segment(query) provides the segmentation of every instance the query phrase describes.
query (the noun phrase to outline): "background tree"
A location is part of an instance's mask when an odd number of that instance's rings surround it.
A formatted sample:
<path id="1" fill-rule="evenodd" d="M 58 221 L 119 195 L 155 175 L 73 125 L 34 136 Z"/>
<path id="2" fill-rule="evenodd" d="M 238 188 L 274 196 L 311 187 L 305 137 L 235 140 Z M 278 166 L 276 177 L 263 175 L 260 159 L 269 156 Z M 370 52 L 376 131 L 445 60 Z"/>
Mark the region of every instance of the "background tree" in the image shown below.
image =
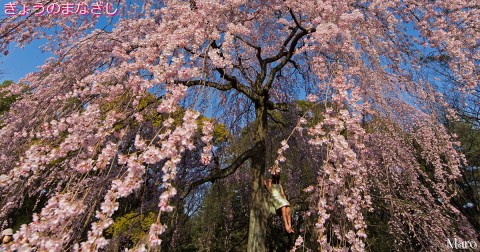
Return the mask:
<path id="1" fill-rule="evenodd" d="M 22 80 L 30 89 L 5 113 L 5 126 L 0 129 L 0 159 L 1 225 L 11 225 L 9 218 L 23 207 L 35 209 L 32 221 L 16 230 L 14 244 L 7 249 L 21 248 L 97 250 L 109 245 L 103 231 L 121 220 L 115 213 L 126 215 L 131 211 L 127 203 L 135 199 L 138 205 L 144 204 L 143 198 L 149 198 L 147 218 L 152 206 L 158 206 L 158 213 L 145 238 L 132 245 L 137 249 L 159 247 L 162 233 L 175 245 L 176 229 L 184 220 L 186 203 L 200 199 L 190 195 L 204 184 L 232 176 L 239 168 L 247 165 L 250 179 L 248 251 L 265 251 L 267 232 L 266 195 L 261 186 L 266 170 L 284 169 L 290 162 L 286 157 L 290 145 L 309 148 L 306 162 L 294 165 L 306 166 L 287 174 L 303 174 L 316 176 L 309 188 L 308 212 L 315 222 L 311 235 L 318 250 L 343 249 L 365 251 L 367 232 L 366 212 L 378 210 L 386 217 L 389 233 L 399 233 L 393 249 L 443 250 L 447 238 L 475 239 L 475 232 L 450 202 L 462 160 L 451 137 L 440 122 L 437 107 L 446 105 L 426 73 L 425 52 L 446 52 L 452 59 L 447 66 L 458 81 L 456 89 L 465 92 L 475 89 L 477 78 L 479 7 L 473 4 L 442 1 L 260 1 L 177 1 L 141 2 L 141 8 L 119 1 L 121 19 L 110 29 L 92 30 L 98 17 L 75 18 L 51 15 L 46 18 L 34 15 L 7 17 L 2 22 L 0 51 L 6 53 L 10 42 L 25 43 L 43 35 L 44 27 L 54 27 L 59 34 L 52 38 L 49 48 L 56 53 L 38 72 L 30 74 Z M 294 138 L 280 139 L 268 136 L 278 111 L 293 112 L 288 104 L 304 98 L 323 107 L 318 117 L 310 116 L 312 110 L 294 117 L 294 134 L 301 134 L 302 144 L 293 145 Z M 213 143 L 214 122 L 200 119 L 200 112 L 225 125 L 234 137 L 247 127 L 242 147 L 221 157 L 215 150 L 229 147 L 230 143 Z M 289 177 L 291 189 L 304 185 Z M 36 202 L 34 207 L 27 204 L 31 198 Z"/>
<path id="2" fill-rule="evenodd" d="M 9 110 L 10 107 L 15 101 L 19 96 L 19 94 L 13 94 L 7 91 L 2 92 L 0 91 L 0 117 Z M 0 90 L 5 89 L 9 87 L 10 85 L 14 84 L 13 81 L 7 80 L 0 84 Z"/>
<path id="3" fill-rule="evenodd" d="M 439 89 L 443 91 L 447 101 L 456 111 L 455 116 L 451 116 L 444 110 L 444 115 L 443 122 L 449 131 L 458 136 L 458 141 L 461 142 L 461 152 L 465 155 L 466 163 L 461 169 L 462 177 L 458 182 L 459 193 L 455 198 L 453 202 L 458 209 L 467 216 L 472 225 L 479 231 L 480 227 L 479 188 L 479 173 L 478 168 L 480 164 L 479 155 L 480 97 L 480 91 L 478 87 L 467 93 L 460 92 L 455 88 L 462 85 L 462 81 L 457 78 L 450 70 L 448 66 L 453 59 L 449 55 L 444 52 L 430 54 L 424 58 L 431 72 L 435 77 L 439 83 Z"/>

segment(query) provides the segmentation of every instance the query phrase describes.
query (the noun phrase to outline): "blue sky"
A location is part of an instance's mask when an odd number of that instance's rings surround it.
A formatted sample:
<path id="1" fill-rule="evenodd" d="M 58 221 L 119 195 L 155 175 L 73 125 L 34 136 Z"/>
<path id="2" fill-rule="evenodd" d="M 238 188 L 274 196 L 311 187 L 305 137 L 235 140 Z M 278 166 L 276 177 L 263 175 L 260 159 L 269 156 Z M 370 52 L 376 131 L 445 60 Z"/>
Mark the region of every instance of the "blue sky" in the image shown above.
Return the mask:
<path id="1" fill-rule="evenodd" d="M 26 46 L 24 48 L 16 47 L 16 49 L 14 45 L 10 45 L 9 51 L 10 53 L 5 57 L 0 57 L 0 71 L 4 73 L 0 77 L 0 82 L 7 80 L 12 80 L 16 82 L 27 74 L 36 71 L 37 67 L 43 65 L 46 59 L 53 55 L 49 53 L 43 53 L 38 47 L 45 43 L 45 40 L 37 40 Z"/>
<path id="2" fill-rule="evenodd" d="M 15 44 L 11 44 L 8 49 L 9 53 L 6 57 L 2 55 L 0 57 L 0 72 L 3 73 L 0 77 L 0 83 L 6 80 L 12 80 L 16 82 L 27 74 L 31 72 L 36 71 L 37 66 L 42 66 L 46 59 L 52 56 L 52 54 L 42 53 L 39 46 L 45 43 L 45 40 L 36 40 L 31 43 L 23 48 L 18 47 L 17 48 Z M 0 20 L 6 17 L 5 10 L 5 4 L 9 2 L 16 2 L 11 0 L 0 0 Z"/>
<path id="3" fill-rule="evenodd" d="M 0 77 L 0 83 L 6 80 L 12 80 L 16 83 L 27 74 L 36 71 L 38 67 L 43 65 L 46 59 L 52 57 L 53 53 L 43 53 L 39 47 L 47 42 L 46 38 L 39 40 L 35 40 L 23 48 L 17 47 L 15 43 L 9 45 L 9 53 L 6 57 L 2 55 L 0 57 Z M 9 2 L 16 2 L 12 0 L 0 0 L 0 20 L 6 17 L 5 10 L 5 4 Z M 107 23 L 107 18 L 104 16 L 100 16 L 100 19 L 95 28 L 104 28 Z M 118 16 L 113 16 L 114 23 L 118 20 Z M 112 28 L 110 25 L 107 30 Z"/>

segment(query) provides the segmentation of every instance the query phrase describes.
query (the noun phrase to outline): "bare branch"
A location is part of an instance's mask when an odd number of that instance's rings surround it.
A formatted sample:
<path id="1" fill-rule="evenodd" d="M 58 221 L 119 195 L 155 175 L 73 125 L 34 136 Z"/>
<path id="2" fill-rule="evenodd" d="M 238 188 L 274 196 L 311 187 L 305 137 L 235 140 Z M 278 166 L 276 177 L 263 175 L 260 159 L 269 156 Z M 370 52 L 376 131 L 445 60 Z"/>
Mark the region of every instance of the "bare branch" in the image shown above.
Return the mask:
<path id="1" fill-rule="evenodd" d="M 268 92 L 269 88 L 270 89 L 273 82 L 275 76 L 277 72 L 283 68 L 291 59 L 293 55 L 297 45 L 300 39 L 309 34 L 315 31 L 315 29 L 311 29 L 309 30 L 303 30 L 295 36 L 290 44 L 290 46 L 288 52 L 286 52 L 285 56 L 281 62 L 275 67 L 271 70 L 265 86 L 263 92 Z"/>
<path id="2" fill-rule="evenodd" d="M 300 23 L 296 17 L 297 16 L 293 13 L 292 9 L 289 8 L 289 13 L 291 14 L 292 18 L 294 21 L 297 27 L 303 31 L 304 32 L 308 32 L 306 28 L 305 30 L 304 26 L 303 28 Z"/>
<path id="3" fill-rule="evenodd" d="M 197 86 L 205 86 L 212 87 L 220 91 L 227 91 L 233 88 L 232 83 L 225 84 L 221 84 L 216 82 L 199 80 L 195 80 L 191 81 L 175 81 L 175 83 L 184 85 L 188 87 Z"/>
<path id="4" fill-rule="evenodd" d="M 204 178 L 191 183 L 188 189 L 184 194 L 182 198 L 184 198 L 195 188 L 207 182 L 213 182 L 218 179 L 222 179 L 234 173 L 246 160 L 251 159 L 261 146 L 261 142 L 257 142 L 252 148 L 244 152 L 235 159 L 227 168 L 221 169 L 217 166 L 208 176 Z"/>
<path id="5" fill-rule="evenodd" d="M 297 32 L 298 31 L 298 27 L 294 27 L 296 28 L 293 28 L 291 33 L 289 35 L 285 40 L 281 47 L 280 52 L 276 55 L 272 57 L 268 58 L 264 60 L 265 63 L 269 63 L 274 62 L 280 59 L 286 55 L 287 53 L 285 50 L 285 49 L 292 39 Z"/>

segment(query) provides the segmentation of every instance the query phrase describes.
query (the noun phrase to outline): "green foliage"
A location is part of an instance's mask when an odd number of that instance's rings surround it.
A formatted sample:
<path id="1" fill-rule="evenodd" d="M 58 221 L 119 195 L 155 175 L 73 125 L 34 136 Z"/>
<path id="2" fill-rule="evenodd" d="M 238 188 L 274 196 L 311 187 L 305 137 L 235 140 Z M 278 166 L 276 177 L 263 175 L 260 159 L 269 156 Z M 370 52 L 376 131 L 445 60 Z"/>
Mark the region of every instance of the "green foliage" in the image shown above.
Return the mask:
<path id="1" fill-rule="evenodd" d="M 215 145 L 217 145 L 227 141 L 232 138 L 232 136 L 226 126 L 226 125 L 220 123 L 216 123 L 213 119 L 205 117 L 206 116 L 201 116 L 196 120 L 197 124 L 197 132 L 198 134 L 202 134 L 202 133 L 204 122 L 208 121 L 214 124 L 213 135 L 213 141 Z"/>
<path id="2" fill-rule="evenodd" d="M 462 145 L 462 150 L 466 157 L 470 166 L 480 166 L 480 129 L 473 127 L 472 123 L 464 122 L 455 122 L 452 126 L 454 132 L 458 135 L 458 139 Z"/>
<path id="3" fill-rule="evenodd" d="M 127 238 L 135 244 L 143 238 L 148 231 L 151 225 L 156 221 L 156 217 L 155 213 L 151 212 L 146 215 L 141 214 L 133 212 L 130 212 L 126 214 L 119 217 L 115 218 L 114 223 L 106 230 L 106 234 L 115 237 L 122 236 Z"/>
<path id="4" fill-rule="evenodd" d="M 462 172 L 463 177 L 458 183 L 458 193 L 453 201 L 457 206 L 466 216 L 470 223 L 479 231 L 480 229 L 480 148 L 480 128 L 474 126 L 479 123 L 466 120 L 465 121 L 451 122 L 449 125 L 452 132 L 456 133 L 458 137 L 457 139 L 461 144 L 461 151 L 465 156 L 468 166 L 463 169 Z M 468 203 L 473 204 L 473 207 L 463 207 Z"/>
<path id="5" fill-rule="evenodd" d="M 160 101 L 156 96 L 148 92 L 144 97 L 140 99 L 137 110 L 143 111 L 142 115 L 146 121 L 150 121 L 155 128 L 161 127 L 163 122 L 167 119 L 167 115 L 161 114 L 156 111 L 156 109 L 147 109 L 150 105 L 159 103 Z M 224 124 L 215 123 L 214 120 L 201 115 L 196 121 L 197 123 L 197 133 L 201 134 L 204 122 L 205 121 L 209 121 L 214 123 L 214 129 L 213 134 L 214 140 L 214 144 L 219 144 L 224 142 L 231 138 L 231 135 L 227 128 Z M 175 112 L 168 115 L 170 117 L 175 120 L 172 124 L 173 127 L 179 126 L 182 122 L 183 117 L 185 114 L 185 110 L 181 109 Z"/>
<path id="6" fill-rule="evenodd" d="M 15 216 L 15 223 L 12 228 L 15 231 L 19 230 L 20 228 L 23 224 L 27 224 L 31 222 L 32 220 L 32 214 L 27 212 L 19 212 L 19 214 Z"/>
<path id="7" fill-rule="evenodd" d="M 376 207 L 374 211 L 366 213 L 366 223 L 368 228 L 366 230 L 367 236 L 366 247 L 367 251 L 394 251 L 394 244 L 391 242 L 396 239 L 394 238 L 389 227 L 389 221 L 390 217 L 388 213 L 388 207 L 384 201 L 380 200 L 375 200 L 374 204 Z"/>
<path id="8" fill-rule="evenodd" d="M 153 127 L 157 128 L 162 126 L 163 121 L 166 119 L 164 115 L 159 114 L 156 110 L 157 109 L 147 109 L 150 105 L 158 103 L 159 104 L 160 100 L 154 95 L 148 92 L 145 96 L 140 99 L 138 106 L 138 110 L 143 112 L 142 114 L 145 120 L 148 121 L 152 122 Z M 183 115 L 181 117 L 180 113 L 176 112 L 177 113 L 173 113 L 172 117 L 174 121 L 173 125 L 178 125 L 180 122 Z"/>
<path id="9" fill-rule="evenodd" d="M 65 104 L 63 107 L 63 110 L 74 109 L 76 108 L 74 107 L 78 107 L 82 104 L 81 103 L 80 99 L 73 97 L 66 99 Z"/>
<path id="10" fill-rule="evenodd" d="M 156 96 L 150 93 L 146 93 L 146 95 L 139 101 L 138 106 L 137 105 L 138 110 L 143 110 L 149 106 L 147 105 L 149 105 L 156 102 L 159 99 Z"/>
<path id="11" fill-rule="evenodd" d="M 189 248 L 195 248 L 195 251 L 245 251 L 245 246 L 248 229 L 248 218 L 245 218 L 247 211 L 245 200 L 240 193 L 241 185 L 234 183 L 224 183 L 224 181 L 218 181 L 210 188 L 204 197 L 200 209 L 187 224 L 190 228 L 192 232 L 192 244 L 189 245 Z"/>
<path id="12" fill-rule="evenodd" d="M 219 144 L 226 141 L 231 138 L 231 135 L 229 131 L 225 125 L 223 124 L 216 124 L 214 127 L 213 135 L 215 144 Z"/>
<path id="13" fill-rule="evenodd" d="M 313 126 L 317 124 L 324 119 L 322 115 L 322 114 L 327 106 L 329 106 L 330 107 L 334 105 L 328 103 L 322 104 L 315 103 L 303 100 L 299 100 L 295 102 L 295 103 L 301 114 L 300 116 L 301 116 L 306 113 L 308 114 L 305 116 L 309 118 L 308 122 L 308 126 Z"/>
<path id="14" fill-rule="evenodd" d="M 20 190 L 17 192 L 25 195 L 24 201 L 24 205 L 9 215 L 9 218 L 12 218 L 11 228 L 12 228 L 14 232 L 18 231 L 22 225 L 31 223 L 33 219 L 33 213 L 38 213 L 45 206 L 47 199 L 45 196 L 46 194 L 45 192 L 41 192 L 33 195 L 28 195 L 24 190 Z"/>
<path id="15" fill-rule="evenodd" d="M 13 95 L 1 90 L 13 84 L 13 81 L 9 80 L 7 80 L 0 84 L 0 116 L 1 116 L 6 112 L 7 112 L 12 104 L 16 101 L 19 96 L 20 95 Z"/>

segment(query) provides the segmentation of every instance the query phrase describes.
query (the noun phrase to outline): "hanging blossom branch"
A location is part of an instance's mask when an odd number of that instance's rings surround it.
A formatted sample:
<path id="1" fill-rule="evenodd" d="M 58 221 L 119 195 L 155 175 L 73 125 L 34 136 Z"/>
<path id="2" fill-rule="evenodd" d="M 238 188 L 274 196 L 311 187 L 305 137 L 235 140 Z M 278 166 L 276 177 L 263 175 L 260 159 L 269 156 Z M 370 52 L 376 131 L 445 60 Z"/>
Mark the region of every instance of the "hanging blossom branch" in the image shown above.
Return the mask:
<path id="1" fill-rule="evenodd" d="M 301 126 L 306 124 L 308 122 L 305 118 L 306 114 L 311 111 L 309 109 L 305 111 L 305 112 L 299 119 L 293 130 L 291 131 L 289 135 L 285 140 L 281 141 L 281 146 L 277 151 L 277 156 L 272 167 L 268 170 L 272 175 L 277 174 L 281 172 L 281 168 L 279 167 L 280 163 L 282 163 L 286 161 L 286 159 L 283 153 L 289 148 L 288 141 L 291 138 L 295 131 L 297 131 L 301 132 L 303 128 Z M 311 94 L 307 96 L 307 100 L 310 102 L 314 102 L 319 98 L 314 95 Z"/>
<path id="2" fill-rule="evenodd" d="M 170 128 L 173 122 L 172 118 L 167 119 L 162 123 L 167 132 L 158 135 L 160 148 L 156 147 L 153 143 L 154 137 L 148 145 L 138 134 L 135 138 L 135 148 L 142 153 L 138 155 L 135 153 L 128 156 L 120 156 L 118 163 L 127 166 L 125 179 L 113 180 L 111 189 L 106 194 L 104 201 L 101 205 L 101 211 L 97 211 L 96 217 L 100 220 L 92 224 L 92 228 L 88 235 L 88 240 L 80 244 L 81 251 L 88 251 L 101 249 L 109 243 L 102 235 L 103 231 L 113 223 L 111 216 L 118 208 L 118 199 L 129 195 L 141 187 L 146 169 L 142 162 L 148 165 L 158 163 L 163 160 L 167 160 L 162 169 L 164 173 L 162 187 L 165 191 L 160 195 L 159 209 L 160 211 L 156 223 L 151 225 L 149 237 L 149 246 L 154 247 L 160 245 L 161 241 L 157 236 L 164 232 L 166 227 L 160 223 L 160 213 L 163 212 L 171 212 L 174 208 L 168 204 L 170 198 L 176 196 L 176 190 L 170 182 L 176 178 L 176 167 L 181 161 L 182 153 L 186 150 L 192 150 L 196 147 L 191 142 L 197 126 L 196 121 L 199 115 L 198 112 L 187 110 L 183 118 L 183 123 L 172 132 Z M 159 112 L 174 113 L 177 109 L 177 104 L 185 95 L 186 88 L 181 85 L 173 85 L 158 108 Z M 77 245 L 74 249 L 78 249 Z"/>
<path id="3" fill-rule="evenodd" d="M 301 246 L 305 246 L 302 244 L 304 244 L 304 240 L 302 236 L 300 235 L 299 235 L 296 240 L 294 244 L 294 247 L 289 251 L 292 252 L 296 252 Z"/>
<path id="4" fill-rule="evenodd" d="M 103 236 L 103 231 L 114 223 L 111 217 L 118 208 L 119 204 L 117 200 L 122 197 L 125 197 L 129 195 L 140 188 L 142 183 L 142 178 L 145 173 L 145 166 L 141 164 L 135 155 L 131 155 L 126 163 L 127 168 L 126 177 L 123 179 L 119 179 L 112 181 L 111 189 L 107 192 L 102 203 L 101 202 L 100 211 L 96 211 L 96 217 L 99 221 L 92 223 L 91 229 L 88 233 L 87 241 L 80 244 L 81 251 L 91 251 L 100 249 L 106 246 L 108 242 Z M 77 244 L 73 250 L 78 250 L 79 248 Z M 122 162 L 119 164 L 125 164 Z"/>
<path id="5" fill-rule="evenodd" d="M 212 151 L 213 146 L 212 142 L 213 136 L 213 131 L 214 127 L 212 122 L 205 120 L 203 126 L 202 131 L 203 135 L 201 139 L 206 145 L 203 149 L 201 156 L 201 160 L 202 164 L 206 165 L 210 164 L 212 157 L 211 151 Z"/>
<path id="6" fill-rule="evenodd" d="M 197 127 L 196 119 L 197 119 L 200 113 L 188 110 L 183 119 L 183 123 L 182 127 L 176 128 L 166 141 L 162 142 L 162 148 L 159 154 L 163 153 L 168 154 L 164 157 L 168 159 L 162 169 L 164 173 L 162 187 L 165 191 L 160 195 L 159 208 L 159 212 L 156 223 L 151 225 L 149 233 L 149 246 L 154 247 L 161 245 L 161 240 L 158 236 L 165 232 L 166 226 L 160 223 L 160 217 L 162 212 L 170 212 L 174 209 L 169 204 L 169 200 L 177 194 L 177 190 L 173 186 L 171 182 L 175 179 L 177 171 L 177 166 L 181 160 L 181 154 L 187 149 L 192 151 L 195 147 L 191 141 Z M 168 147 L 172 146 L 179 146 L 174 149 Z"/>
<path id="7" fill-rule="evenodd" d="M 339 110 L 335 110 L 329 106 L 322 115 L 324 119 L 308 131 L 312 138 L 309 142 L 314 146 L 326 146 L 327 154 L 318 178 L 318 184 L 316 189 L 317 203 L 315 207 L 318 217 L 316 225 L 318 233 L 319 250 L 323 251 L 335 248 L 346 248 L 348 243 L 351 251 L 363 251 L 365 247 L 366 225 L 363 215 L 362 210 L 367 209 L 371 204 L 366 185 L 366 179 L 367 171 L 360 159 L 364 150 L 364 145 L 360 142 L 365 133 L 364 129 L 360 126 L 361 118 L 360 113 L 350 112 L 343 107 L 343 103 L 356 104 L 358 97 L 348 97 L 348 90 L 354 90 L 353 85 L 347 81 L 343 74 L 339 74 L 333 81 L 335 89 L 331 99 Z M 340 243 L 335 244 L 327 239 L 327 221 L 331 218 L 336 217 L 343 214 L 346 218 L 344 224 L 332 223 L 333 233 Z M 344 135 L 344 131 L 348 132 L 348 139 Z M 348 185 L 355 185 L 354 187 Z"/>
<path id="8" fill-rule="evenodd" d="M 6 250 L 11 251 L 29 251 L 33 249 L 48 251 L 60 251 L 69 242 L 74 231 L 71 227 L 76 224 L 77 216 L 85 211 L 86 207 L 81 199 L 77 199 L 76 195 L 69 193 L 59 193 L 49 199 L 46 205 L 39 214 L 34 213 L 32 222 L 28 224 L 23 224 L 20 228 L 14 235 L 14 240 L 12 244 L 7 244 Z"/>

